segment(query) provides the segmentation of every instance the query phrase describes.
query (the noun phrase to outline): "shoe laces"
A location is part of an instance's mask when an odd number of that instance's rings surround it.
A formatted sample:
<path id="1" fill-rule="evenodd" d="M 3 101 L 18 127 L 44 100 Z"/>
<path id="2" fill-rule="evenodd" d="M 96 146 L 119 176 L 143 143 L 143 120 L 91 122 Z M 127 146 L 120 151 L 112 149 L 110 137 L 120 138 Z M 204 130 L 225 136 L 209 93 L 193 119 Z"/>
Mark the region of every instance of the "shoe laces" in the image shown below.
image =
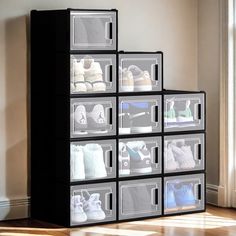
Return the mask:
<path id="1" fill-rule="evenodd" d="M 100 210 L 101 208 L 101 201 L 96 199 L 90 198 L 89 200 L 85 202 L 84 207 L 85 210 Z"/>
<path id="2" fill-rule="evenodd" d="M 97 123 L 104 123 L 105 122 L 104 117 L 102 112 L 100 112 L 97 120 Z"/>
<path id="3" fill-rule="evenodd" d="M 80 124 L 86 124 L 86 121 L 85 114 L 82 113 L 81 116 L 82 116 L 80 120 Z"/>
<path id="4" fill-rule="evenodd" d="M 75 209 L 76 207 L 76 209 L 81 211 L 82 213 L 83 209 L 83 198 L 80 196 L 77 197 L 76 195 L 74 198 L 73 205 Z"/>

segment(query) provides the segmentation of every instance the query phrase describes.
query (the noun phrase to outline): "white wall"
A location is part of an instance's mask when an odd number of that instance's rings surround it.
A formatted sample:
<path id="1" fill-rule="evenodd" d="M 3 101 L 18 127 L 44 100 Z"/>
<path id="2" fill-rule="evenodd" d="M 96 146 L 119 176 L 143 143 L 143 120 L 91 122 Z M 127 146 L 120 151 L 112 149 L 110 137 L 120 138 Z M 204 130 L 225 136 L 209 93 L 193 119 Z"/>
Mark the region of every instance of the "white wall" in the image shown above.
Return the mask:
<path id="1" fill-rule="evenodd" d="M 205 90 L 207 94 L 207 163 L 208 167 L 207 170 L 207 182 L 214 185 L 218 185 L 219 179 L 219 101 L 220 65 L 220 9 L 219 0 L 198 0 L 198 27 L 199 31 L 198 36 L 198 64 L 199 88 Z"/>
<path id="2" fill-rule="evenodd" d="M 117 8 L 119 11 L 119 50 L 142 50 L 151 51 L 162 50 L 164 53 L 164 67 L 165 87 L 175 89 L 197 89 L 198 81 L 198 63 L 197 52 L 198 40 L 197 0 L 108 0 L 1 0 L 0 3 L 0 219 L 27 215 L 27 142 L 27 81 L 28 77 L 27 66 L 28 31 L 27 24 L 27 17 L 31 9 L 80 8 Z M 10 200 L 11 211 L 8 213 L 9 203 Z"/>

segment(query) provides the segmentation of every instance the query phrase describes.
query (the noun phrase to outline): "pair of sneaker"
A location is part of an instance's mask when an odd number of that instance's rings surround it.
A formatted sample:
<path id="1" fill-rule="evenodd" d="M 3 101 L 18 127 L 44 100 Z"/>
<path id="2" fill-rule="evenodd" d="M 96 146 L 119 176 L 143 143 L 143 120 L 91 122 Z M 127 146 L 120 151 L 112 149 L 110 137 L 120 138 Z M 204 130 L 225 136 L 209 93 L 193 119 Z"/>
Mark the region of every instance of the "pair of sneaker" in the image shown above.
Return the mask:
<path id="1" fill-rule="evenodd" d="M 105 111 L 103 105 L 100 104 L 94 105 L 91 111 L 86 111 L 86 110 L 85 106 L 81 104 L 76 107 L 74 114 L 75 127 L 74 128 L 75 132 L 81 134 L 87 134 L 87 130 L 91 130 L 91 132 L 97 133 L 106 133 L 107 131 L 107 121 L 105 115 Z"/>
<path id="2" fill-rule="evenodd" d="M 173 99 L 170 103 L 170 109 L 168 111 L 164 112 L 164 116 L 165 122 L 169 123 L 173 123 L 180 122 L 178 123 L 187 122 L 193 122 L 194 120 L 190 106 L 190 100 L 188 100 L 186 101 L 186 105 L 185 110 L 182 110 L 178 111 L 178 116 L 176 119 L 176 113 L 174 107 L 174 101 Z"/>
<path id="3" fill-rule="evenodd" d="M 81 195 L 75 195 L 71 197 L 71 219 L 72 223 L 77 224 L 75 223 L 80 223 L 84 222 L 88 220 L 91 221 L 96 220 L 94 221 L 104 220 L 106 216 L 103 210 L 101 204 L 102 206 L 100 199 L 99 201 L 100 195 L 99 193 L 94 193 L 90 195 L 88 191 L 84 190 L 83 190 Z"/>
<path id="4" fill-rule="evenodd" d="M 152 171 L 151 162 L 151 155 L 149 151 L 146 146 L 145 142 L 143 141 L 130 141 L 132 142 L 127 142 L 126 144 L 122 142 L 119 142 L 119 174 L 122 175 L 129 175 L 131 172 L 136 173 L 143 173 L 141 174 L 153 172 Z"/>
<path id="5" fill-rule="evenodd" d="M 120 81 L 119 79 L 120 86 L 120 90 L 123 92 L 142 91 L 151 91 L 152 89 L 152 80 L 151 80 L 149 72 L 141 70 L 138 66 L 134 65 L 131 65 L 127 68 L 122 69 L 120 66 L 119 71 L 119 75 Z"/>
<path id="6" fill-rule="evenodd" d="M 191 146 L 188 146 L 184 144 L 180 147 L 177 146 L 175 142 L 173 142 L 167 146 L 165 146 L 164 150 L 165 162 L 165 166 L 166 170 L 172 171 L 178 169 L 192 169 L 194 168 L 196 164 L 194 160 L 193 154 L 191 148 Z"/>
<path id="7" fill-rule="evenodd" d="M 119 119 L 120 121 L 119 133 L 122 134 L 128 134 L 132 132 L 135 133 L 145 133 L 152 132 L 152 128 L 151 119 L 152 121 L 151 112 L 151 108 L 148 102 L 121 102 L 120 105 Z"/>
<path id="8" fill-rule="evenodd" d="M 71 91 L 75 93 L 86 92 L 99 92 L 106 91 L 106 84 L 103 80 L 103 73 L 100 65 L 99 62 L 95 62 L 94 59 L 90 58 L 85 58 L 80 60 L 80 62 L 77 61 L 77 59 L 72 59 L 71 62 L 72 63 L 71 68 L 72 68 L 71 75 L 73 79 L 73 82 L 71 82 Z"/>
<path id="9" fill-rule="evenodd" d="M 74 180 L 82 180 L 86 179 L 103 178 L 107 176 L 107 174 L 106 167 L 104 161 L 104 154 L 101 145 L 94 143 L 90 143 L 83 146 L 71 144 L 71 179 Z"/>
<path id="10" fill-rule="evenodd" d="M 171 208 L 186 207 L 193 206 L 197 203 L 196 202 L 193 189 L 193 184 L 191 183 L 171 183 L 167 184 L 165 203 L 166 207 L 166 208 L 170 209 Z"/>

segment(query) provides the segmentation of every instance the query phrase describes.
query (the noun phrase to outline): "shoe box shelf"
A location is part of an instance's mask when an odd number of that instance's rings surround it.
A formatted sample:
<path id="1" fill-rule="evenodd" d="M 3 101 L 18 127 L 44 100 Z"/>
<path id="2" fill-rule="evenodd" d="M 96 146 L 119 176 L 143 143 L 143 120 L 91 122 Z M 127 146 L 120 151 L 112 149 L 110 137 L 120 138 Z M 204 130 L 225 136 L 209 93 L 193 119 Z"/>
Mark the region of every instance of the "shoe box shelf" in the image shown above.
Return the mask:
<path id="1" fill-rule="evenodd" d="M 82 10 L 68 9 L 63 10 L 37 11 L 31 11 L 31 175 L 31 217 L 38 219 L 70 227 L 123 221 L 202 211 L 205 211 L 205 92 L 163 90 L 163 52 L 117 52 L 117 10 Z"/>

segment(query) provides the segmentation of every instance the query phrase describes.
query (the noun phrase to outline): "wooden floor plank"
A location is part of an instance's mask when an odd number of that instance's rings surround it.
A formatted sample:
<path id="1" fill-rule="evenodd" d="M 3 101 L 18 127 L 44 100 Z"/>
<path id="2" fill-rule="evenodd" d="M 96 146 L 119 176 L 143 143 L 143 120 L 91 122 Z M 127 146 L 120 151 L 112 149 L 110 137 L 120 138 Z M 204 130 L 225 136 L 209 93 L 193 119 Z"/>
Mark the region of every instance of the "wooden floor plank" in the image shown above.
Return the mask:
<path id="1" fill-rule="evenodd" d="M 127 222 L 128 223 L 111 224 L 89 227 L 81 227 L 69 229 L 39 221 L 27 219 L 23 220 L 6 221 L 0 222 L 0 236 L 115 236 L 113 235 L 122 236 L 166 236 L 236 236 L 236 209 L 231 209 L 219 208 L 212 206 L 208 206 L 206 212 L 202 213 L 170 217 L 158 218 L 147 220 Z"/>

